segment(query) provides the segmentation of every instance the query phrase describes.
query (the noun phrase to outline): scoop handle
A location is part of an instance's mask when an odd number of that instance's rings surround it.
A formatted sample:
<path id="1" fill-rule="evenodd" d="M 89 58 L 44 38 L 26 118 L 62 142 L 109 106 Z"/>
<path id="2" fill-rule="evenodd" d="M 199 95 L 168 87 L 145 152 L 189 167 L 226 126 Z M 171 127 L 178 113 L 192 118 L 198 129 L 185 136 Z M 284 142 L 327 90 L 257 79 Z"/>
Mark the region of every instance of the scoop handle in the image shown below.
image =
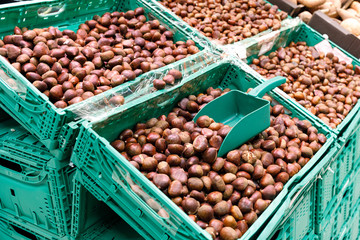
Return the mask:
<path id="1" fill-rule="evenodd" d="M 277 87 L 286 82 L 286 78 L 281 76 L 277 76 L 275 77 L 270 79 L 262 83 L 249 92 L 248 94 L 253 96 L 261 98 L 262 97 L 269 91 Z"/>

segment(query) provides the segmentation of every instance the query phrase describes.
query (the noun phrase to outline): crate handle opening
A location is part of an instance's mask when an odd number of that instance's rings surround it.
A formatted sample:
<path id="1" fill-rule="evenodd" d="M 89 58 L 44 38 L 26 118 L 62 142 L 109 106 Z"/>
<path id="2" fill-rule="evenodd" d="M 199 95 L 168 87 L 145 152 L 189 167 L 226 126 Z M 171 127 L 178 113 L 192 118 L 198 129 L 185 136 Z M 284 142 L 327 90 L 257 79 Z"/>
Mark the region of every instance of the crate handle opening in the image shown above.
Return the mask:
<path id="1" fill-rule="evenodd" d="M 26 231 L 26 230 L 20 228 L 14 225 L 10 224 L 10 225 L 14 230 L 16 232 L 21 235 L 30 239 L 34 239 L 34 240 L 38 239 L 35 235 L 31 233 Z"/>
<path id="2" fill-rule="evenodd" d="M 7 160 L 2 158 L 0 158 L 0 165 L 4 167 L 20 173 L 23 171 L 22 166 L 18 164 Z"/>

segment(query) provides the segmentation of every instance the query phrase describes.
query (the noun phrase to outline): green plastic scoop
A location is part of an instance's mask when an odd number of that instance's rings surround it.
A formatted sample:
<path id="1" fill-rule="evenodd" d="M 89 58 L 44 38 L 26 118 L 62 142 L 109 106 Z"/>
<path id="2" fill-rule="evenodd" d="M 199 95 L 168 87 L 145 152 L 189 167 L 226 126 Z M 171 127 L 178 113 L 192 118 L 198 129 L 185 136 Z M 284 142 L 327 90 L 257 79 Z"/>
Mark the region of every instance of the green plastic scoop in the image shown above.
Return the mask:
<path id="1" fill-rule="evenodd" d="M 206 115 L 215 120 L 213 121 L 228 125 L 232 128 L 225 138 L 218 152 L 218 156 L 222 156 L 228 152 L 238 147 L 270 126 L 270 102 L 261 98 L 265 95 L 265 93 L 286 82 L 286 78 L 278 76 L 268 80 L 265 82 L 259 85 L 247 94 L 238 90 L 233 90 L 217 98 L 206 105 L 199 111 L 193 120 L 195 122 L 201 116 Z"/>

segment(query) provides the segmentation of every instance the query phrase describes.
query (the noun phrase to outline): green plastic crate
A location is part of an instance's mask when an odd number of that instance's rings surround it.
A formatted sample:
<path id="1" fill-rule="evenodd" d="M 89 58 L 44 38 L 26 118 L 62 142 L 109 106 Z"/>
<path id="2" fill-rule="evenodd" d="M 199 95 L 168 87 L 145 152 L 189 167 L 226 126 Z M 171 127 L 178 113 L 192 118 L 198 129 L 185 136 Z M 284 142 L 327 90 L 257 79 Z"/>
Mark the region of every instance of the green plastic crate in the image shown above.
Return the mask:
<path id="1" fill-rule="evenodd" d="M 128 102 L 137 97 L 137 93 L 133 94 L 134 90 L 141 89 L 144 95 L 147 92 L 143 89 L 152 87 L 152 81 L 149 80 L 152 71 L 142 75 L 134 80 L 116 87 L 106 92 L 93 97 L 82 102 L 68 107 L 64 109 L 57 108 L 21 74 L 14 69 L 3 57 L 0 57 L 0 107 L 2 108 L 42 142 L 53 154 L 59 158 L 64 158 L 70 155 L 72 146 L 74 142 L 73 136 L 77 132 L 72 132 L 72 128 L 61 129 L 65 124 L 90 113 L 92 111 L 109 105 L 107 100 L 113 96 L 124 93 L 130 96 L 124 100 Z M 0 12 L 4 12 L 3 17 L 6 21 L 6 25 L 0 24 L 5 27 L 0 32 L 0 37 L 11 34 L 14 26 L 22 27 L 26 26 L 30 28 L 54 26 L 61 30 L 66 29 L 76 30 L 79 24 L 87 20 L 92 19 L 93 15 L 117 10 L 124 11 L 140 7 L 144 7 L 147 17 L 151 19 L 156 18 L 165 26 L 173 32 L 175 41 L 191 39 L 191 36 L 184 34 L 177 25 L 169 21 L 160 14 L 152 11 L 143 0 L 127 0 L 117 1 L 113 0 L 89 1 L 81 0 L 79 1 L 71 0 L 63 2 L 57 1 L 53 3 L 43 2 L 31 5 L 19 6 L 15 8 L 0 8 Z M 160 70 L 167 70 L 175 68 L 181 70 L 185 68 L 190 67 L 196 63 L 205 65 L 209 61 L 213 61 L 213 55 L 204 50 L 194 55 L 160 68 Z M 40 13 L 41 7 L 48 8 L 53 5 L 54 10 L 58 5 L 62 7 L 57 14 L 49 12 L 50 16 L 43 17 Z M 15 21 L 12 16 L 14 12 L 23 17 Z M 60 138 L 60 144 L 58 141 L 59 133 L 64 134 Z M 198 49 L 203 50 L 204 46 L 200 44 Z M 148 78 L 148 82 L 143 80 Z"/>
<path id="2" fill-rule="evenodd" d="M 35 167 L 40 169 L 44 167 L 47 163 L 51 164 L 51 167 L 56 168 L 60 166 L 64 166 L 68 163 L 68 159 L 66 160 L 60 160 L 53 156 L 48 150 L 41 142 L 28 132 L 20 125 L 13 119 L 11 119 L 4 121 L 0 122 L 0 152 L 12 156 L 19 156 L 18 162 L 22 164 L 27 164 L 31 167 Z"/>
<path id="3" fill-rule="evenodd" d="M 215 51 L 225 51 L 229 53 L 233 53 L 239 49 L 243 44 L 247 42 L 251 42 L 258 38 L 266 35 L 272 32 L 276 32 L 279 30 L 273 31 L 270 29 L 267 30 L 249 38 L 230 44 L 222 45 L 216 41 L 209 38 L 204 35 L 198 30 L 192 27 L 181 18 L 174 13 L 168 8 L 162 5 L 159 0 L 151 0 L 147 3 L 156 11 L 163 14 L 166 17 L 172 21 L 177 22 L 178 25 L 180 25 L 182 30 L 193 36 L 194 41 L 202 43 L 208 46 Z M 282 21 L 282 27 L 292 25 L 292 19 L 289 15 L 285 20 Z M 264 1 L 273 5 L 275 5 L 265 0 Z"/>
<path id="4" fill-rule="evenodd" d="M 125 110 L 120 107 L 117 112 L 91 123 L 83 122 L 72 157 L 72 161 L 80 170 L 82 178 L 81 183 L 99 199 L 105 202 L 135 229 L 144 234 L 147 239 L 210 239 L 209 235 L 196 224 L 154 185 L 115 150 L 110 144 L 124 129 L 133 127 L 136 123 L 142 121 L 168 113 L 184 96 L 204 92 L 209 86 L 225 88 L 238 89 L 245 91 L 250 87 L 255 87 L 257 82 L 253 76 L 240 68 L 241 63 L 233 64 L 226 60 L 209 66 L 202 71 L 191 75 L 185 79 L 183 85 L 176 86 L 166 91 L 159 91 L 140 99 Z M 274 214 L 287 194 L 324 155 L 329 160 L 336 150 L 326 153 L 334 139 L 331 133 L 318 122 L 303 116 L 301 111 L 290 108 L 285 104 L 284 106 L 290 110 L 289 114 L 308 120 L 323 133 L 328 137 L 328 141 L 303 169 L 285 185 L 284 189 L 269 207 L 242 238 L 246 239 L 253 237 L 259 232 L 270 217 Z M 156 199 L 157 203 L 169 214 L 169 218 L 162 218 L 151 208 L 145 202 L 149 199 Z M 274 93 L 270 93 L 278 102 L 283 103 L 282 98 Z"/>
<path id="5" fill-rule="evenodd" d="M 285 213 L 281 211 L 276 212 L 279 215 L 274 217 L 279 220 L 280 222 L 276 221 L 277 225 L 277 228 L 269 232 L 264 232 L 264 234 L 260 235 L 259 239 L 279 239 L 292 239 L 297 240 L 310 238 L 311 235 L 314 234 L 314 220 L 311 216 L 315 214 L 315 190 L 314 183 L 305 183 L 304 186 L 302 182 L 297 185 L 304 187 L 298 191 L 300 192 L 295 192 L 295 195 L 289 195 L 287 201 L 291 199 L 291 202 L 285 202 L 284 205 L 288 204 L 288 208 Z"/>
<path id="6" fill-rule="evenodd" d="M 360 115 L 360 109 L 359 111 L 351 123 L 348 127 L 348 129 L 343 135 L 341 139 L 344 145 L 344 162 L 341 162 L 342 168 L 347 170 L 346 171 L 342 173 L 341 178 L 345 178 L 343 177 L 347 175 L 347 171 L 348 172 L 356 166 L 360 160 L 360 146 L 359 142 L 360 136 L 360 121 L 357 121 L 357 117 L 358 119 Z M 347 135 L 351 130 L 352 132 L 353 133 Z M 348 159 L 346 163 L 345 158 Z M 356 161 L 353 160 L 358 160 Z"/>
<path id="7" fill-rule="evenodd" d="M 346 144 L 342 137 L 338 141 L 341 147 L 335 161 L 331 163 L 328 168 L 322 170 L 317 181 L 317 208 L 316 212 L 317 216 L 317 223 L 332 210 L 334 204 L 338 201 L 337 199 L 351 182 L 352 174 L 358 167 L 360 163 L 360 146 L 358 142 L 360 137 L 360 127 L 348 138 Z M 354 186 L 354 201 L 356 202 L 360 195 L 360 175 L 356 175 L 358 180 L 354 182 L 356 189 Z"/>
<path id="8" fill-rule="evenodd" d="M 72 237 L 77 239 L 86 230 L 96 224 L 100 224 L 108 217 L 114 217 L 109 207 L 95 199 L 92 195 L 86 193 L 81 185 L 77 182 L 72 183 L 75 173 L 75 169 L 67 166 L 68 162 L 60 162 L 47 151 L 46 147 L 37 140 L 14 120 L 0 122 L 0 217 L 12 222 L 13 225 L 25 229 L 29 229 L 37 236 L 42 239 L 69 239 Z"/>
<path id="9" fill-rule="evenodd" d="M 59 164 L 53 159 L 46 159 L 47 155 L 43 155 L 45 151 L 34 146 L 17 143 L 17 149 L 13 146 L 7 146 L 8 139 L 3 140 L 4 135 L 0 141 L 0 180 L 1 184 L 0 189 L 0 216 L 5 219 L 12 221 L 26 227 L 43 236 L 49 236 L 49 239 L 57 237 L 62 237 L 67 235 L 71 221 L 71 199 L 69 186 L 69 182 L 73 176 L 74 169 Z M 41 160 L 47 161 L 44 163 L 40 163 L 31 159 L 37 156 Z"/>
<path id="10" fill-rule="evenodd" d="M 353 173 L 350 175 L 351 183 L 349 189 L 350 189 L 349 191 L 351 195 L 349 208 L 351 212 L 355 209 L 357 209 L 358 202 L 360 198 L 360 190 L 359 186 L 360 182 L 360 164 L 358 164 L 354 169 Z"/>
<path id="11" fill-rule="evenodd" d="M 360 173 L 358 172 L 353 178 L 353 195 L 351 208 L 354 209 L 357 204 L 357 200 L 358 202 L 360 198 Z M 356 167 L 356 169 L 360 169 L 360 162 Z"/>
<path id="12" fill-rule="evenodd" d="M 134 213 L 130 211 L 132 211 L 134 207 L 132 206 L 128 207 L 129 203 L 132 203 L 126 200 L 122 200 L 119 205 L 119 200 L 115 200 L 108 194 L 106 190 L 103 190 L 103 187 L 98 185 L 94 180 L 81 170 L 78 170 L 75 179 L 93 196 L 100 201 L 105 203 L 122 219 L 126 222 L 137 232 L 145 239 L 157 239 L 153 235 L 147 232 L 146 228 L 143 227 L 143 224 L 136 219 L 134 219 L 134 215 L 138 217 L 143 217 L 142 210 L 138 208 Z M 161 239 L 168 239 L 168 237 L 165 233 Z"/>
<path id="13" fill-rule="evenodd" d="M 336 190 L 337 184 L 336 177 L 337 162 L 333 160 L 328 167 L 321 169 L 321 170 L 319 174 L 319 178 L 316 182 L 316 204 L 317 202 L 316 211 L 316 215 L 317 219 L 322 219 L 325 214 L 330 211 L 334 201 L 336 201 L 335 197 L 337 193 L 337 188 Z"/>

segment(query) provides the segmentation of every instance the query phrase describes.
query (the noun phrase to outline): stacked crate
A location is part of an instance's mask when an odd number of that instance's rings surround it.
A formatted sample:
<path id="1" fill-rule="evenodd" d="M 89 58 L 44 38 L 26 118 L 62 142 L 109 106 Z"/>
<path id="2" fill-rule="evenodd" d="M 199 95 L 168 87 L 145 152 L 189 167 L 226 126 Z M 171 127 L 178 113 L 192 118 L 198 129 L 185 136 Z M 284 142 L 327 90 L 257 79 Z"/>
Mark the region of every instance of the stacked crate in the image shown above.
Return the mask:
<path id="1" fill-rule="evenodd" d="M 45 146 L 13 120 L 0 121 L 0 179 L 1 183 L 0 192 L 0 228 L 1 234 L 9 235 L 16 239 L 21 236 L 31 239 L 89 239 L 81 235 L 93 234 L 91 228 L 97 228 L 100 232 L 108 229 L 112 231 L 121 219 L 115 216 L 106 205 L 98 201 L 92 196 L 77 182 L 73 181 L 76 169 L 69 166 L 68 159 L 58 159 L 51 154 Z M 137 236 L 130 229 L 126 234 Z"/>

